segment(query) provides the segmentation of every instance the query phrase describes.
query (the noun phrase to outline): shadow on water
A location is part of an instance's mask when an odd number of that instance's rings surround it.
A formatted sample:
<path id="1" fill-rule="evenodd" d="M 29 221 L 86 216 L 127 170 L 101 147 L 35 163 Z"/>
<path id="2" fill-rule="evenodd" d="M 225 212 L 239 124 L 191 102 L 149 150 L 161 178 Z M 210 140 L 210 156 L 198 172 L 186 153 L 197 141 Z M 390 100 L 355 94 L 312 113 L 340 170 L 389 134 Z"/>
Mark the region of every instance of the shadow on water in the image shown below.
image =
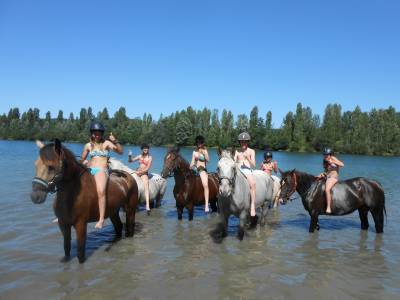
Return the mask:
<path id="1" fill-rule="evenodd" d="M 115 239 L 116 235 L 115 236 L 115 231 L 113 225 L 108 225 L 104 226 L 101 230 L 96 230 L 88 232 L 87 236 L 86 245 L 86 253 L 85 251 L 86 260 L 93 255 L 96 251 L 105 246 L 104 251 L 109 252 L 113 246 L 117 244 L 120 240 L 125 239 L 125 223 L 124 228 L 122 234 L 122 238 L 118 240 Z M 71 242 L 71 259 L 76 258 L 77 256 L 77 242 L 75 238 Z M 135 225 L 134 236 L 142 232 L 143 228 L 143 224 L 136 222 Z"/>
<path id="2" fill-rule="evenodd" d="M 319 224 L 322 230 L 342 230 L 346 228 L 360 228 L 360 222 L 355 220 L 350 219 L 336 218 L 319 218 Z M 289 226 L 293 227 L 302 228 L 308 230 L 310 222 L 310 218 L 306 216 L 302 217 L 299 217 L 295 219 L 285 220 L 281 221 L 280 224 L 282 226 Z"/>

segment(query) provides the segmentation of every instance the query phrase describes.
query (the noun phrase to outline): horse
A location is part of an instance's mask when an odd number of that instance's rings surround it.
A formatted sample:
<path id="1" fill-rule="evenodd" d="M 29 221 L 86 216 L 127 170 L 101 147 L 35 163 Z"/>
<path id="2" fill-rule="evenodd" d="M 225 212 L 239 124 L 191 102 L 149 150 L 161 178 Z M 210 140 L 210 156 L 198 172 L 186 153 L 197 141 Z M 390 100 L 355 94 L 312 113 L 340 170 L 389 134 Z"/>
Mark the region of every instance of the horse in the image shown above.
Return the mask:
<path id="1" fill-rule="evenodd" d="M 154 173 L 149 174 L 149 193 L 150 207 L 155 207 L 157 208 L 161 206 L 161 201 L 166 191 L 167 181 L 159 175 Z M 120 161 L 114 158 L 110 158 L 109 163 L 109 167 L 114 170 L 121 170 L 126 172 L 130 174 L 135 180 L 138 186 L 139 196 L 139 200 L 141 204 L 145 204 L 145 191 L 142 179 L 136 174 L 134 170 L 131 169 Z"/>
<path id="2" fill-rule="evenodd" d="M 71 241 L 71 227 L 75 227 L 77 240 L 77 254 L 79 263 L 85 262 L 85 249 L 87 230 L 87 223 L 97 221 L 99 217 L 99 208 L 95 182 L 94 178 L 85 166 L 76 160 L 74 154 L 56 139 L 54 143 L 45 145 L 40 142 L 36 142 L 40 149 L 39 156 L 35 163 L 36 173 L 32 183 L 31 201 L 36 204 L 44 203 L 48 193 L 57 193 L 53 206 L 55 214 L 58 219 L 58 224 L 64 238 L 64 248 L 65 256 L 61 261 L 65 262 L 70 259 Z M 128 173 L 120 171 L 110 173 L 106 191 L 106 211 L 105 218 L 109 217 L 114 227 L 116 234 L 116 240 L 121 239 L 123 225 L 119 216 L 119 210 L 122 205 L 126 212 L 126 237 L 132 237 L 134 233 L 135 215 L 138 202 L 138 188 L 135 180 Z"/>
<path id="3" fill-rule="evenodd" d="M 216 227 L 210 234 L 215 242 L 220 243 L 227 233 L 228 220 L 231 214 L 240 218 L 238 234 L 238 239 L 242 240 L 244 236 L 244 231 L 245 225 L 249 217 L 250 205 L 250 189 L 245 175 L 241 172 L 239 167 L 233 159 L 234 155 L 234 150 L 231 152 L 224 150 L 219 152 L 219 158 L 217 170 L 219 181 L 219 185 L 218 206 L 220 219 Z M 256 197 L 255 201 L 256 209 L 261 208 L 260 226 L 265 226 L 267 212 L 272 203 L 274 190 L 274 182 L 270 175 L 260 170 L 255 170 L 253 173 L 256 184 Z M 251 222 L 250 228 L 254 228 L 257 224 L 257 215 Z"/>
<path id="4" fill-rule="evenodd" d="M 369 226 L 368 219 L 368 211 L 372 214 L 375 224 L 376 233 L 383 233 L 384 221 L 384 213 L 386 216 L 385 201 L 385 195 L 382 186 L 376 181 L 361 177 L 357 177 L 337 182 L 332 189 L 332 215 L 337 216 L 346 215 L 358 210 L 361 223 L 361 230 L 367 230 Z M 310 233 L 320 229 L 318 222 L 318 216 L 326 214 L 325 180 L 320 180 L 315 176 L 295 170 L 285 172 L 280 169 L 281 177 L 281 192 L 280 196 L 286 204 L 290 197 L 296 190 L 301 197 L 304 208 L 309 212 L 311 219 L 309 230 Z"/>
<path id="5" fill-rule="evenodd" d="M 193 171 L 190 168 L 189 164 L 180 154 L 178 149 L 171 149 L 165 154 L 163 169 L 161 175 L 163 178 L 174 177 L 175 181 L 173 192 L 176 203 L 178 216 L 178 220 L 182 220 L 182 216 L 184 207 L 188 208 L 188 220 L 193 221 L 193 214 L 194 206 L 204 205 L 205 203 L 203 186 L 200 177 L 195 175 Z M 209 201 L 212 212 L 216 212 L 217 210 L 218 178 L 216 173 L 208 173 Z"/>

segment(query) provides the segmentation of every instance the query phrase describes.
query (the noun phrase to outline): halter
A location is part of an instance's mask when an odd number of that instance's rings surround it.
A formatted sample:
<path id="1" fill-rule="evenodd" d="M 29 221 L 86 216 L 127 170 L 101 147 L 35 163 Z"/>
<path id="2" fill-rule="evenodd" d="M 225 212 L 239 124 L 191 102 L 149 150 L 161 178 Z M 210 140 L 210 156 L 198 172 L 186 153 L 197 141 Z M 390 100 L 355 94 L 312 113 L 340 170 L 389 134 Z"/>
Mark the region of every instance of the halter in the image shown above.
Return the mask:
<path id="1" fill-rule="evenodd" d="M 296 191 L 297 187 L 297 177 L 294 171 L 292 174 L 292 177 L 294 182 L 293 186 L 292 186 L 290 191 L 286 196 L 287 199 L 289 199 L 292 194 Z"/>

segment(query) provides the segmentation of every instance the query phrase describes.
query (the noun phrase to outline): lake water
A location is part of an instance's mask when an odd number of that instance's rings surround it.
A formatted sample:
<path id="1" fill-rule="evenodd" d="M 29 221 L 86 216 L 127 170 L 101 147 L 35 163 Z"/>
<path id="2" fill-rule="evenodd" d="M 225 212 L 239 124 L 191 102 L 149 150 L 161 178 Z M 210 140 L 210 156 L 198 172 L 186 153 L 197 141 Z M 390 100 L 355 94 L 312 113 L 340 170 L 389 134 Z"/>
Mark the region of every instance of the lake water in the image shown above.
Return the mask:
<path id="1" fill-rule="evenodd" d="M 35 205 L 30 201 L 31 182 L 34 172 L 34 162 L 39 152 L 33 142 L 0 141 L 0 167 L 2 174 L 0 185 L 0 299 L 184 299 L 397 299 L 400 292 L 400 183 L 399 178 L 400 158 L 339 155 L 346 165 L 341 172 L 341 179 L 362 176 L 376 179 L 383 185 L 386 196 L 387 222 L 382 235 L 376 235 L 371 216 L 369 232 L 361 232 L 358 213 L 342 217 L 320 217 L 321 230 L 313 234 L 308 233 L 309 218 L 299 199 L 269 212 L 267 225 L 246 234 L 245 239 L 241 242 L 236 239 L 238 220 L 232 217 L 228 236 L 222 244 L 215 244 L 208 234 L 217 220 L 217 215 L 204 215 L 201 208 L 196 209 L 193 222 L 188 222 L 186 212 L 183 221 L 178 221 L 172 190 L 174 182 L 172 178 L 168 179 L 168 188 L 161 208 L 153 210 L 151 216 L 146 216 L 142 208 L 137 214 L 137 231 L 133 239 L 124 239 L 115 244 L 110 243 L 114 235 L 113 227 L 108 220 L 104 229 L 100 231 L 94 230 L 94 223 L 88 226 L 87 261 L 82 265 L 77 262 L 75 235 L 73 235 L 72 254 L 74 258 L 68 263 L 58 262 L 63 255 L 63 241 L 57 225 L 51 222 L 54 217 L 52 208 L 53 196 L 49 196 L 44 204 Z M 281 169 L 294 168 L 316 174 L 321 171 L 322 155 L 314 154 L 273 153 Z M 160 173 L 166 148 L 151 148 L 154 159 L 153 172 Z M 215 170 L 217 159 L 215 151 L 210 150 L 212 159 L 208 169 Z M 77 155 L 81 154 L 82 144 L 67 144 Z M 122 159 L 126 161 L 129 148 L 139 154 L 139 148 L 126 146 Z M 192 150 L 182 149 L 184 155 L 188 160 Z M 261 163 L 262 155 L 261 151 L 257 155 L 257 163 Z"/>

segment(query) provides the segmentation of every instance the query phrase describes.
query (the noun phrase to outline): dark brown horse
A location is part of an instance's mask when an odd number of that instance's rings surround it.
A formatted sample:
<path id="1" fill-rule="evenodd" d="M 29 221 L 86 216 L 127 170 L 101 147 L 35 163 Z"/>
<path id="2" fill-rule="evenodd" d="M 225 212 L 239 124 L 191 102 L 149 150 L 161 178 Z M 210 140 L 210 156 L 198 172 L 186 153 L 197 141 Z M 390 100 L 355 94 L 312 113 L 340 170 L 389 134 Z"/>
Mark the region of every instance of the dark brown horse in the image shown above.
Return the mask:
<path id="1" fill-rule="evenodd" d="M 189 221 L 193 220 L 193 214 L 194 206 L 205 205 L 204 192 L 200 177 L 195 175 L 192 170 L 190 170 L 189 164 L 180 154 L 178 149 L 173 149 L 168 151 L 164 159 L 164 166 L 161 174 L 164 178 L 173 176 L 175 180 L 175 185 L 173 191 L 176 200 L 176 204 L 178 215 L 178 219 L 182 221 L 183 208 L 186 207 L 189 212 Z M 216 173 L 208 173 L 209 199 L 210 206 L 213 212 L 217 211 L 216 202 L 217 204 L 218 187 L 219 187 L 217 175 Z"/>
<path id="2" fill-rule="evenodd" d="M 386 215 L 385 204 L 385 197 L 383 189 L 379 183 L 373 180 L 361 177 L 358 177 L 338 182 L 332 189 L 332 215 L 338 216 L 349 214 L 358 209 L 362 230 L 367 230 L 369 226 L 368 219 L 368 211 L 372 214 L 375 224 L 376 233 L 382 233 L 384 225 L 384 212 Z M 281 192 L 280 196 L 285 203 L 296 190 L 301 196 L 304 208 L 308 211 L 311 217 L 309 232 L 314 232 L 315 229 L 319 230 L 318 216 L 326 213 L 325 180 L 318 180 L 315 176 L 295 170 L 284 172 L 280 170 L 281 174 Z"/>
<path id="3" fill-rule="evenodd" d="M 55 143 L 45 145 L 39 142 L 40 154 L 35 163 L 36 169 L 36 175 L 33 180 L 31 198 L 33 202 L 39 204 L 45 201 L 48 193 L 56 193 L 54 204 L 54 212 L 58 219 L 59 227 L 63 235 L 65 256 L 62 261 L 66 261 L 70 258 L 71 240 L 71 226 L 75 228 L 77 237 L 78 251 L 77 255 L 80 263 L 85 261 L 85 249 L 87 230 L 87 223 L 97 221 L 99 217 L 99 208 L 95 182 L 93 177 L 85 166 L 78 162 L 71 151 L 61 145 L 60 141 L 56 139 Z M 122 205 L 126 211 L 126 236 L 130 237 L 134 235 L 135 215 L 138 202 L 138 189 L 135 180 L 125 171 L 111 172 L 107 186 L 106 207 L 106 213 L 105 217 L 109 217 L 116 231 L 116 239 L 121 238 L 123 225 L 119 216 L 119 210 Z"/>

